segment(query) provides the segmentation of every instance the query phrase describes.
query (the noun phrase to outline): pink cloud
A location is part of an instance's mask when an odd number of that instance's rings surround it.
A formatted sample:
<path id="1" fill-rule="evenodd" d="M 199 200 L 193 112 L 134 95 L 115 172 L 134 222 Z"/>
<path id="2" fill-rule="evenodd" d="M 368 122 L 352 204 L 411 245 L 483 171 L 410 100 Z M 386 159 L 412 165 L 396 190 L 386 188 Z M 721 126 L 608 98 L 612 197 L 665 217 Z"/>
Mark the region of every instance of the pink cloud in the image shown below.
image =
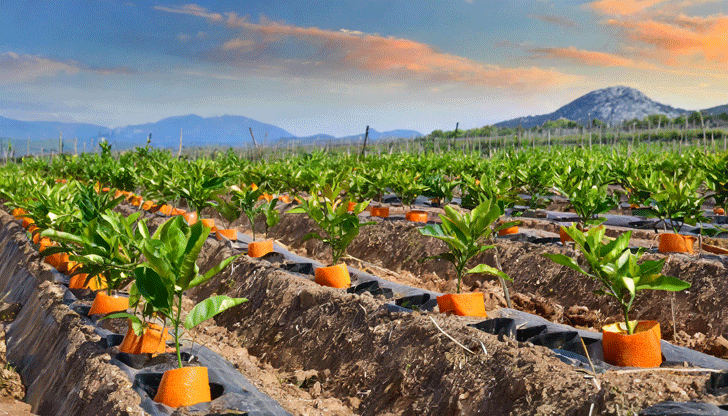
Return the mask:
<path id="1" fill-rule="evenodd" d="M 638 68 L 648 69 L 652 67 L 651 65 L 621 56 L 615 54 L 593 51 L 577 49 L 573 46 L 568 48 L 538 48 L 530 50 L 539 56 L 552 59 L 566 59 L 583 65 L 602 67 L 615 67 Z"/>
<path id="2" fill-rule="evenodd" d="M 619 15 L 623 16 L 627 15 L 631 15 L 642 11 L 660 3 L 664 3 L 666 0 L 599 0 L 588 3 L 588 6 L 600 14 Z"/>
<path id="3" fill-rule="evenodd" d="M 635 20 L 608 20 L 607 25 L 620 28 L 629 39 L 646 45 L 654 50 L 656 56 L 668 65 L 678 65 L 682 61 L 686 60 L 690 62 L 728 64 L 728 16 L 720 15 L 705 17 L 679 16 L 664 16 Z"/>
<path id="4" fill-rule="evenodd" d="M 258 23 L 251 22 L 248 17 L 241 17 L 234 13 L 224 13 L 224 17 L 217 13 L 212 13 L 195 5 L 178 7 L 157 7 L 158 10 L 199 16 L 240 31 L 239 36 L 226 42 L 220 49 L 209 54 L 208 59 L 239 65 L 250 65 L 252 61 L 260 64 L 259 68 L 271 70 L 282 70 L 299 75 L 320 76 L 324 74 L 334 75 L 355 71 L 402 79 L 423 80 L 495 87 L 534 88 L 568 82 L 572 78 L 555 70 L 535 67 L 520 67 L 514 68 L 482 63 L 463 57 L 438 51 L 430 45 L 403 38 L 388 37 L 343 29 L 338 31 L 311 27 L 302 27 L 270 20 L 262 16 Z"/>
<path id="5" fill-rule="evenodd" d="M 30 81 L 39 78 L 53 76 L 60 72 L 64 72 L 68 74 L 74 74 L 80 72 L 80 68 L 72 63 L 63 62 L 32 55 L 22 55 L 12 52 L 0 54 L 0 80 L 6 83 L 12 83 Z"/>

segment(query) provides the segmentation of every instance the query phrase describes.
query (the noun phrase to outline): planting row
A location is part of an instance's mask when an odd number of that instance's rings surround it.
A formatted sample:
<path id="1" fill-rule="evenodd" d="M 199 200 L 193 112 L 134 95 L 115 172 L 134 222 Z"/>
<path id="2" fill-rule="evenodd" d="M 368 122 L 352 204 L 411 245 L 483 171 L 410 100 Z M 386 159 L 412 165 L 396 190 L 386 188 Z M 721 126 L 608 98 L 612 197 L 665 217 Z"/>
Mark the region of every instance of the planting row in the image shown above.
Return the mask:
<path id="1" fill-rule="evenodd" d="M 175 216 L 151 237 L 144 220 L 137 223 L 138 213 L 125 218 L 119 214 L 113 214 L 108 210 L 124 198 L 147 209 L 153 209 L 154 205 L 142 203 L 137 196 L 118 191 L 118 198 L 112 198 L 110 190 L 79 186 L 80 206 L 98 208 L 86 210 L 87 217 L 58 224 L 82 230 L 76 234 L 55 229 L 40 231 L 31 213 L 16 208 L 15 216 L 21 217 L 51 264 L 96 288 L 104 287 L 112 294 L 134 279 L 131 289 L 133 307 L 137 308 L 140 316 L 126 314 L 135 333 L 141 334 L 146 322 L 155 316 L 161 316 L 165 325 L 168 318 L 172 323 L 180 368 L 182 364 L 179 354 L 179 308 L 184 290 L 206 281 L 234 258 L 229 258 L 203 277 L 197 277 L 194 260 L 209 229 L 179 209 L 164 205 L 155 207 Z M 586 233 L 573 226 L 565 231 L 576 243 L 589 263 L 589 268 L 585 270 L 573 259 L 560 255 L 551 255 L 554 261 L 578 271 L 602 284 L 602 293 L 615 299 L 622 309 L 625 322 L 604 329 L 609 336 L 604 344 L 611 349 L 604 357 L 611 364 L 633 366 L 657 366 L 662 362 L 659 326 L 654 321 L 649 325 L 629 320 L 629 313 L 639 290 L 659 290 L 680 291 L 691 286 L 682 280 L 660 274 L 665 261 L 645 261 L 638 263 L 641 253 L 634 254 L 628 248 L 630 232 L 610 241 L 605 241 L 603 227 L 597 227 Z M 457 275 L 457 293 L 437 297 L 440 312 L 466 316 L 486 316 L 483 293 L 460 294 L 460 282 L 464 273 L 483 273 L 496 276 L 500 279 L 504 293 L 508 293 L 505 281 L 510 278 L 499 270 L 484 264 L 467 267 L 475 256 L 492 247 L 481 243 L 493 232 L 513 228 L 514 222 L 494 226 L 503 214 L 502 206 L 488 199 L 466 214 L 446 205 L 441 224 L 430 224 L 419 230 L 422 234 L 445 241 L 449 249 L 436 256 L 452 263 Z M 349 274 L 340 259 L 363 225 L 357 215 L 366 207 L 366 203 L 355 204 L 350 212 L 340 189 L 327 184 L 320 195 L 312 195 L 288 213 L 305 213 L 317 223 L 322 231 L 309 233 L 305 238 L 317 238 L 332 248 L 332 266 L 316 269 L 316 283 L 344 289 L 351 285 Z M 184 323 L 188 329 L 200 322 L 245 300 L 218 297 L 200 303 Z M 621 357 L 631 350 L 630 341 L 650 345 L 651 357 L 645 358 L 644 348 L 640 350 L 637 358 Z M 110 313 L 128 309 L 127 298 L 122 298 L 119 305 L 107 308 L 93 305 L 90 313 Z M 249 248 L 249 253 L 255 256 L 266 253 L 253 242 Z M 277 212 L 269 208 L 275 215 L 266 215 L 266 226 L 277 221 Z M 167 286 L 166 296 L 160 298 L 154 290 Z M 274 206 L 267 200 L 256 206 Z M 239 194 L 244 192 L 236 186 L 232 192 Z M 97 302 L 112 298 L 101 295 Z M 646 341 L 632 341 L 638 337 L 646 337 Z M 146 258 L 146 263 L 139 263 L 142 255 Z M 179 251 L 182 244 L 188 252 Z M 147 303 L 138 305 L 142 297 Z M 56 240 L 62 244 L 52 247 Z"/>
<path id="2" fill-rule="evenodd" d="M 458 271 L 458 276 L 464 272 L 464 267 L 457 263 L 457 256 L 472 256 L 483 251 L 484 247 L 479 240 L 497 229 L 492 226 L 502 214 L 501 208 L 498 204 L 487 201 L 468 213 L 461 213 L 451 207 L 446 207 L 445 214 L 442 218 L 442 224 L 430 225 L 423 229 L 423 233 L 441 239 L 447 243 L 451 249 L 449 253 L 443 253 L 442 257 L 447 260 L 452 261 Z M 360 223 L 357 216 L 347 213 L 345 201 L 341 197 L 340 193 L 331 188 L 328 195 L 325 191 L 321 195 L 302 200 L 301 206 L 297 210 L 303 212 L 307 212 L 314 220 L 318 219 L 324 235 L 318 233 L 318 237 L 332 245 L 340 244 L 341 254 L 345 253 L 347 243 L 341 246 L 347 239 L 355 237 Z M 615 246 L 620 258 L 626 256 L 626 261 L 622 262 L 629 267 L 617 271 L 625 275 L 618 278 L 622 280 L 631 279 L 639 284 L 642 277 L 646 276 L 645 271 L 638 267 L 636 272 L 631 271 L 634 265 L 636 258 L 630 251 L 626 249 L 629 236 L 623 237 L 611 243 L 603 244 L 603 229 L 595 228 L 584 236 L 577 228 L 571 228 L 570 232 L 582 249 L 592 247 L 613 247 L 604 252 L 600 260 L 618 262 L 614 257 Z M 51 236 L 62 241 L 60 245 L 77 246 L 69 250 L 75 253 L 73 257 L 69 257 L 65 263 L 62 258 L 59 268 L 78 274 L 84 270 L 84 265 L 69 264 L 69 261 L 76 261 L 81 259 L 78 248 L 90 244 L 72 236 L 56 230 L 47 230 L 40 233 L 35 229 L 35 234 L 39 236 L 39 245 L 42 238 Z M 442 311 L 452 310 L 455 314 L 466 314 L 463 309 L 468 303 L 476 306 L 476 315 L 484 316 L 485 312 L 482 297 L 480 293 L 480 298 L 475 302 L 465 300 L 465 304 L 455 300 L 453 296 L 442 297 L 444 302 L 438 300 L 439 308 Z M 662 286 L 670 290 L 680 290 L 686 288 L 685 283 L 663 276 L 656 279 L 647 279 L 641 284 L 640 289 L 658 288 Z M 171 214 L 177 214 L 175 218 L 159 228 L 152 238 L 156 236 L 163 240 L 164 230 L 167 224 L 174 224 L 181 225 L 186 223 L 181 218 L 185 213 L 179 210 L 157 206 L 156 209 L 166 211 Z M 139 287 L 150 287 L 159 283 L 155 282 L 144 282 L 147 272 L 136 274 L 137 268 L 135 268 L 136 281 L 135 286 L 147 303 L 156 295 L 147 290 L 148 295 Z M 647 363 L 632 363 L 632 365 L 659 365 L 661 361 L 659 349 L 659 335 L 655 337 L 653 328 L 648 331 L 641 331 L 652 334 L 647 338 L 654 341 L 647 341 L 654 345 L 657 339 L 657 362 Z M 143 239 L 149 237 L 149 232 L 144 230 L 143 220 L 135 231 L 141 229 L 142 242 L 138 243 L 142 248 L 146 245 L 155 246 L 158 244 Z M 337 283 L 331 284 L 331 280 L 319 276 L 317 271 L 317 281 L 328 285 L 344 287 L 349 285 L 348 277 L 344 278 L 343 283 Z M 472 272 L 489 272 L 507 278 L 502 273 L 485 265 L 481 265 L 471 269 Z M 627 286 L 620 294 L 627 300 L 630 306 L 634 299 L 634 292 L 629 291 Z M 99 192 L 89 193 L 90 198 L 111 199 L 110 192 Z M 622 325 L 621 332 L 628 333 L 633 324 L 626 317 L 626 322 Z M 33 221 L 25 220 L 28 214 L 19 211 L 15 213 L 21 217 L 29 228 L 33 225 Z M 131 217 L 127 226 L 115 227 L 119 230 L 131 229 L 134 221 L 138 218 Z M 58 247 L 58 253 L 49 251 L 49 257 L 62 252 L 69 247 Z M 99 216 L 108 222 L 104 216 L 109 217 L 113 215 L 108 209 Z M 120 194 L 118 199 L 126 197 L 134 202 L 136 196 Z M 360 212 L 366 204 L 360 204 L 354 207 L 354 212 Z M 337 235 L 330 231 L 337 229 L 347 231 L 340 235 Z M 512 224 L 501 224 L 500 228 L 505 229 L 510 228 Z M 578 242 L 585 238 L 592 238 L 591 243 Z M 644 266 L 651 271 L 657 266 L 653 264 Z M 189 245 L 177 241 L 178 247 Z M 148 253 L 155 255 L 149 250 L 144 255 L 149 259 Z M 159 335 L 157 341 L 151 344 L 160 345 Z M 94 276 L 86 278 L 88 284 Z M 43 249 L 50 250 L 54 247 L 47 247 Z M 170 233 L 181 234 L 175 230 Z M 147 208 L 155 209 L 154 207 L 147 205 Z M 213 276 L 206 272 L 205 276 Z M 146 307 L 141 309 L 141 315 Z M 601 229 L 601 236 L 597 235 Z M 96 206 L 104 204 L 95 203 Z M 159 309 L 153 311 L 159 313 Z M 163 317 L 166 312 L 162 311 Z M 102 281 L 97 283 L 103 285 Z M 609 283 L 616 284 L 610 280 Z M 129 333 L 133 332 L 131 327 Z M 597 252 L 605 249 L 601 248 Z M 631 300 L 627 297 L 631 295 Z"/>

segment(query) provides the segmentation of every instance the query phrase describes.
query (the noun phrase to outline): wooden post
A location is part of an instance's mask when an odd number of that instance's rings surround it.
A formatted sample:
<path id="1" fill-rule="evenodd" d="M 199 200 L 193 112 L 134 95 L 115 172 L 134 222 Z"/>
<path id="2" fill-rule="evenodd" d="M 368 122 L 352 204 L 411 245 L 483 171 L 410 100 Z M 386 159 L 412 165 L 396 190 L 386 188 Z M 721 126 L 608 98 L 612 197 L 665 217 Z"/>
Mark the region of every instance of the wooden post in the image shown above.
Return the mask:
<path id="1" fill-rule="evenodd" d="M 76 156 L 78 155 L 77 150 L 77 146 L 78 138 L 76 137 L 74 141 L 74 155 Z"/>
<path id="2" fill-rule="evenodd" d="M 368 141 L 369 125 L 366 126 L 366 127 L 364 140 L 360 154 L 360 158 L 364 156 L 365 154 L 367 142 Z"/>
<path id="3" fill-rule="evenodd" d="M 63 146 L 62 131 L 59 131 L 59 148 L 58 146 L 59 151 L 59 155 L 63 153 Z"/>
<path id="4" fill-rule="evenodd" d="M 27 157 L 31 156 L 30 155 L 30 139 L 28 136 L 27 141 Z"/>
<path id="5" fill-rule="evenodd" d="M 702 111 L 698 111 L 699 115 L 700 115 L 701 127 L 703 134 L 703 139 L 704 153 L 707 153 L 707 139 L 705 127 L 704 120 L 702 113 Z"/>
<path id="6" fill-rule="evenodd" d="M 180 128 L 179 145 L 178 149 L 178 153 L 177 158 L 179 159 L 181 156 L 182 148 L 183 134 L 183 130 L 184 129 Z"/>

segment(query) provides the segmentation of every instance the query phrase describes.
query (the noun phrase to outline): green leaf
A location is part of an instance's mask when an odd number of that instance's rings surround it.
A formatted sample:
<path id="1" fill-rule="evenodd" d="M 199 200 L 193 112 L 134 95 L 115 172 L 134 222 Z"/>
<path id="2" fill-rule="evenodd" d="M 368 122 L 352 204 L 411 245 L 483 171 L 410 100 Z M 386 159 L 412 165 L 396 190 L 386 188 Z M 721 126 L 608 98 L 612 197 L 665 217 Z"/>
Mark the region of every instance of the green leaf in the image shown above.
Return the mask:
<path id="1" fill-rule="evenodd" d="M 146 267 L 139 267 L 135 269 L 136 283 L 138 290 L 145 299 L 156 308 L 164 313 L 169 317 L 173 309 L 173 299 L 168 286 L 160 275 L 153 269 Z"/>
<path id="2" fill-rule="evenodd" d="M 558 264 L 568 267 L 576 271 L 585 275 L 590 276 L 590 274 L 583 270 L 574 259 L 571 258 L 562 254 L 554 253 L 543 253 L 544 256 L 550 259 Z"/>
<path id="3" fill-rule="evenodd" d="M 190 227 L 190 235 L 185 250 L 183 259 L 180 268 L 179 276 L 177 278 L 177 284 L 181 287 L 183 291 L 189 288 L 190 283 L 197 275 L 196 261 L 201 250 L 209 234 L 210 229 L 202 225 L 201 220 Z"/>
<path id="4" fill-rule="evenodd" d="M 498 276 L 510 281 L 513 281 L 510 277 L 503 272 L 497 269 L 484 264 L 480 264 L 475 267 L 470 269 L 465 273 L 483 273 Z"/>
<path id="5" fill-rule="evenodd" d="M 191 288 L 199 285 L 206 282 L 217 274 L 229 265 L 233 261 L 241 255 L 235 255 L 229 257 L 225 259 L 217 265 L 209 270 L 208 272 L 201 276 L 198 276 L 190 282 L 188 287 Z"/>
<path id="6" fill-rule="evenodd" d="M 184 322 L 184 327 L 189 330 L 203 322 L 228 309 L 248 301 L 246 298 L 231 298 L 223 295 L 219 295 L 206 299 L 194 306 L 187 316 Z"/>
<path id="7" fill-rule="evenodd" d="M 663 275 L 658 275 L 653 278 L 645 279 L 641 279 L 636 289 L 639 290 L 647 289 L 652 290 L 662 290 L 674 292 L 685 290 L 691 287 L 691 284 L 675 277 Z"/>

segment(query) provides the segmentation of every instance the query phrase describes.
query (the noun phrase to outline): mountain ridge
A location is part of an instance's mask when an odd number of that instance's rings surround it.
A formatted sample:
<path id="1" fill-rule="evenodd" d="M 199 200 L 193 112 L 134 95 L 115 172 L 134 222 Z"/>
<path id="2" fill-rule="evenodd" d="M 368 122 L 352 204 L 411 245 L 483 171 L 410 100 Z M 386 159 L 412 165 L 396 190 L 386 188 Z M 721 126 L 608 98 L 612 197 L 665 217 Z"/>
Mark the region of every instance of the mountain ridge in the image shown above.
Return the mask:
<path id="1" fill-rule="evenodd" d="M 66 142 L 78 138 L 81 143 L 87 142 L 92 143 L 104 137 L 117 149 L 121 150 L 144 145 L 151 132 L 151 146 L 169 148 L 178 148 L 181 134 L 183 147 L 198 147 L 211 145 L 237 147 L 253 144 L 251 129 L 257 143 L 261 145 L 268 145 L 293 140 L 303 143 L 311 143 L 316 140 L 335 141 L 348 141 L 360 136 L 354 135 L 338 137 L 322 133 L 310 136 L 299 137 L 280 127 L 242 116 L 230 115 L 210 117 L 189 114 L 170 117 L 154 122 L 112 128 L 86 123 L 75 123 L 44 121 L 21 121 L 0 116 L 0 137 L 19 139 L 43 140 L 47 148 L 56 147 L 52 143 L 57 140 L 60 132 Z M 380 133 L 370 128 L 370 140 L 376 140 L 387 137 L 402 137 L 423 136 L 414 130 L 396 130 Z"/>
<path id="2" fill-rule="evenodd" d="M 526 128 L 543 125 L 546 121 L 554 121 L 562 118 L 587 124 L 592 119 L 598 119 L 609 124 L 620 123 L 625 120 L 640 119 L 650 115 L 661 114 L 673 118 L 691 111 L 660 103 L 649 98 L 639 90 L 629 87 L 619 85 L 592 91 L 570 102 L 551 113 L 534 116 L 528 116 L 516 118 L 496 123 L 496 127 L 515 127 L 519 126 Z"/>

